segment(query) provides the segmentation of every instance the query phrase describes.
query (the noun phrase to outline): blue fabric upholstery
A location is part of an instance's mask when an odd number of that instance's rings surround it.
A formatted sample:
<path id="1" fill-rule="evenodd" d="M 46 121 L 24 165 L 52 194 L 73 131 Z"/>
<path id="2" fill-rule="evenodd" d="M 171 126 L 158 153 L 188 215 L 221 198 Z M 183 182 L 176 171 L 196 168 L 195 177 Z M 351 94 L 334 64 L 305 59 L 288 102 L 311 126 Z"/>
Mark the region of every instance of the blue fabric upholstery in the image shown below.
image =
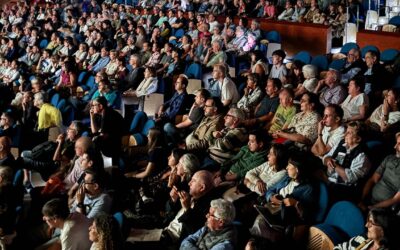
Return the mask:
<path id="1" fill-rule="evenodd" d="M 328 69 L 328 60 L 326 56 L 324 55 L 318 55 L 312 59 L 311 64 L 317 67 L 319 71 L 324 71 Z"/>
<path id="2" fill-rule="evenodd" d="M 304 63 L 305 64 L 309 64 L 311 61 L 311 56 L 309 52 L 305 51 L 301 51 L 295 55 L 293 59 L 293 61 L 298 60 Z"/>
<path id="3" fill-rule="evenodd" d="M 355 43 L 349 42 L 351 43 L 348 43 L 344 44 L 340 51 L 340 53 L 344 54 L 348 55 L 347 54 L 351 49 L 355 48 L 355 49 L 360 47 Z"/>
<path id="4" fill-rule="evenodd" d="M 329 68 L 330 69 L 340 70 L 341 69 L 344 67 L 346 60 L 344 59 L 338 59 L 340 60 L 335 60 L 330 63 Z"/>
<path id="5" fill-rule="evenodd" d="M 328 207 L 328 203 L 329 199 L 328 192 L 326 185 L 324 182 L 320 182 L 319 187 L 319 204 L 318 209 L 316 212 L 315 221 L 318 223 L 322 222 L 324 219 L 327 212 Z"/>
<path id="6" fill-rule="evenodd" d="M 379 55 L 380 53 L 380 52 L 378 48 L 376 46 L 372 45 L 369 45 L 365 46 L 365 47 L 361 49 L 362 58 L 364 58 L 367 52 L 370 51 L 374 51 L 378 53 Z"/>
<path id="7" fill-rule="evenodd" d="M 383 63 L 391 63 L 395 60 L 399 53 L 400 52 L 396 49 L 387 49 L 382 52 L 380 59 Z"/>
<path id="8" fill-rule="evenodd" d="M 339 243 L 347 240 L 352 237 L 363 234 L 365 230 L 364 223 L 365 225 L 363 216 L 361 212 L 353 203 L 346 201 L 340 201 L 335 204 L 330 210 L 323 224 L 314 225 L 325 233 L 332 241 L 335 245 Z"/>

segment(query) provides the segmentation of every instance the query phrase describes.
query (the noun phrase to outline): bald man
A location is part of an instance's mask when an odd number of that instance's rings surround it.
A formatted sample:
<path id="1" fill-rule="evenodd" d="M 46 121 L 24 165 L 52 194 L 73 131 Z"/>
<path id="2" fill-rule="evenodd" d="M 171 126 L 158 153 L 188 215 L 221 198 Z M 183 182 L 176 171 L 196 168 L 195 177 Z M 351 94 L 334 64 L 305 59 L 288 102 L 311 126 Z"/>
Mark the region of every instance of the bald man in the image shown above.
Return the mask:
<path id="1" fill-rule="evenodd" d="M 206 221 L 206 217 L 205 217 L 209 210 L 211 200 L 218 198 L 218 194 L 214 188 L 213 175 L 208 171 L 204 170 L 200 170 L 193 175 L 189 184 L 189 194 L 185 191 L 178 191 L 174 185 L 171 198 L 175 195 L 176 199 L 179 199 L 182 207 L 174 219 L 164 231 L 171 238 L 175 241 L 181 240 L 194 233 L 204 225 Z"/>

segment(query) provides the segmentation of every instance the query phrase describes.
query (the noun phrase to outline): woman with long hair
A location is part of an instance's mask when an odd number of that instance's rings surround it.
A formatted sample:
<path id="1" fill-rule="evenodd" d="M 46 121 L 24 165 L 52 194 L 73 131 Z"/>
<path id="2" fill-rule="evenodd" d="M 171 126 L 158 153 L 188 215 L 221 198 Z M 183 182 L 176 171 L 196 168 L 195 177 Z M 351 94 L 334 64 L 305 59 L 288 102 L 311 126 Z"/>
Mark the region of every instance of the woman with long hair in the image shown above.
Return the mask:
<path id="1" fill-rule="evenodd" d="M 119 250 L 123 249 L 122 241 L 123 243 L 120 227 L 116 219 L 111 215 L 106 214 L 102 213 L 96 216 L 92 224 L 89 228 L 89 240 L 93 242 L 92 246 L 91 246 L 90 250 Z"/>
<path id="2" fill-rule="evenodd" d="M 273 144 L 270 149 L 268 155 L 268 160 L 264 163 L 257 167 L 247 172 L 244 180 L 244 184 L 252 191 L 260 195 L 264 195 L 269 187 L 273 186 L 283 178 L 285 177 L 286 173 L 285 167 L 287 166 L 287 151 L 285 146 L 281 144 Z"/>

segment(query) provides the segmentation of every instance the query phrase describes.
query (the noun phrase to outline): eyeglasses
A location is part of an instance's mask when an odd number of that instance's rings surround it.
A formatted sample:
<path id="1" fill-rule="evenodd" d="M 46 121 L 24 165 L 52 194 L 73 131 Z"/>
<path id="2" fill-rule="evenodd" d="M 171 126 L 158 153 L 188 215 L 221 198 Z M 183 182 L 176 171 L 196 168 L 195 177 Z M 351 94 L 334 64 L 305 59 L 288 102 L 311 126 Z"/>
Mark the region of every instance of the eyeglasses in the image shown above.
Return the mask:
<path id="1" fill-rule="evenodd" d="M 222 220 L 222 219 L 212 214 L 208 213 L 207 213 L 206 217 L 209 217 L 214 219 L 215 220 Z"/>

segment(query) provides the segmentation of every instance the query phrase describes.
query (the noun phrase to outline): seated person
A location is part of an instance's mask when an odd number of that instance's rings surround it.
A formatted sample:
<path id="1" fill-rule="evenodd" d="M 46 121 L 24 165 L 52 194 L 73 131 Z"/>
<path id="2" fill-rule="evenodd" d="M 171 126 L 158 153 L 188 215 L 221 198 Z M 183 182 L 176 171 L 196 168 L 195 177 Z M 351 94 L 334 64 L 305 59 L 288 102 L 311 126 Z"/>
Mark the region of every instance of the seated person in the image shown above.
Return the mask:
<path id="1" fill-rule="evenodd" d="M 168 143 L 172 143 L 174 146 L 178 143 L 190 133 L 198 128 L 204 116 L 205 105 L 207 100 L 210 96 L 210 93 L 205 89 L 198 89 L 195 94 L 195 99 L 191 108 L 187 116 L 185 114 L 181 122 L 175 125 L 174 123 L 168 123 L 164 125 L 164 130 Z"/>
<path id="2" fill-rule="evenodd" d="M 155 122 L 163 124 L 170 122 L 175 123 L 175 119 L 177 115 L 181 115 L 185 114 L 186 110 L 190 104 L 188 104 L 190 98 L 189 97 L 186 90 L 188 83 L 188 78 L 184 75 L 181 74 L 176 80 L 175 85 L 175 89 L 176 91 L 169 101 L 167 101 L 159 107 L 156 117 Z"/>
<path id="3" fill-rule="evenodd" d="M 275 50 L 272 54 L 272 65 L 273 63 L 269 76 L 269 78 L 279 78 L 283 86 L 285 86 L 287 82 L 287 80 L 286 78 L 288 73 L 285 65 L 283 62 L 286 56 L 286 53 L 282 50 Z"/>
<path id="4" fill-rule="evenodd" d="M 124 116 L 125 114 L 125 105 L 139 104 L 139 110 L 143 110 L 144 106 L 144 97 L 151 94 L 156 92 L 158 87 L 158 81 L 156 73 L 156 69 L 153 67 L 145 67 L 144 74 L 144 78 L 142 82 L 140 83 L 136 89 L 129 89 L 123 93 L 121 100 L 121 104 L 123 113 Z"/>
<path id="5" fill-rule="evenodd" d="M 104 213 L 111 213 L 112 199 L 105 191 L 105 184 L 104 173 L 97 172 L 92 169 L 86 169 L 83 181 L 79 187 L 75 195 L 75 201 L 70 209 L 71 213 L 76 212 L 80 213 L 84 215 L 89 219 L 93 220 L 96 216 L 103 212 Z"/>
<path id="6" fill-rule="evenodd" d="M 223 199 L 217 199 L 211 201 L 210 209 L 206 217 L 207 218 L 206 225 L 193 234 L 189 235 L 181 244 L 180 249 L 184 250 L 187 249 L 201 249 L 205 244 L 207 247 L 207 249 L 234 249 L 235 244 L 237 240 L 236 238 L 237 236 L 235 227 L 233 224 L 236 215 L 235 208 L 231 202 L 226 201 Z"/>
<path id="7" fill-rule="evenodd" d="M 345 130 L 344 126 L 342 124 L 343 110 L 339 105 L 331 104 L 325 107 L 323 118 L 318 124 L 318 137 L 311 149 L 311 151 L 315 156 L 320 157 L 324 156 L 327 153 L 335 146 L 344 138 Z"/>
<path id="8" fill-rule="evenodd" d="M 320 120 L 320 115 L 316 111 L 318 104 L 319 104 L 317 95 L 313 93 L 304 93 L 300 101 L 301 112 L 297 113 L 292 119 L 288 126 L 286 131 L 280 130 L 276 131 L 272 134 L 274 138 L 282 138 L 294 142 L 296 146 L 302 149 L 307 149 L 314 143 L 317 138 L 317 125 Z"/>
<path id="9" fill-rule="evenodd" d="M 348 241 L 339 244 L 334 247 L 334 250 L 366 249 L 398 249 L 399 245 L 396 232 L 398 227 L 398 219 L 386 210 L 378 209 L 374 208 L 369 212 L 365 226 L 367 229 L 367 235 L 360 235 L 353 237 Z"/>
<path id="10" fill-rule="evenodd" d="M 179 241 L 194 233 L 202 227 L 205 223 L 206 215 L 209 210 L 211 200 L 218 198 L 213 182 L 213 175 L 209 172 L 205 170 L 200 170 L 194 174 L 189 183 L 189 192 L 183 191 L 178 191 L 179 197 L 182 207 L 168 226 L 164 229 L 163 234 L 170 238 L 174 242 Z"/>
<path id="11" fill-rule="evenodd" d="M 15 172 L 20 166 L 17 165 L 17 162 L 14 157 L 11 153 L 11 143 L 12 143 L 10 138 L 6 136 L 1 136 L 0 139 L 0 166 L 7 166 L 12 168 Z"/>
<path id="12" fill-rule="evenodd" d="M 323 162 L 327 169 L 327 179 L 332 195 L 333 200 L 350 199 L 356 199 L 358 195 L 357 187 L 360 182 L 368 173 L 370 169 L 370 162 L 366 154 L 366 148 L 363 141 L 364 133 L 364 129 L 361 123 L 357 122 L 350 122 L 347 126 L 347 128 L 344 139 L 329 151 L 323 158 Z"/>
<path id="13" fill-rule="evenodd" d="M 343 121 L 346 122 L 351 121 L 364 120 L 369 106 L 369 101 L 368 97 L 364 92 L 364 85 L 365 87 L 364 79 L 360 78 L 354 78 L 349 81 L 348 90 L 349 95 L 347 97 L 342 103 L 341 106 L 344 112 Z"/>
<path id="14" fill-rule="evenodd" d="M 208 145 L 210 145 L 213 138 L 212 133 L 220 130 L 223 128 L 223 113 L 222 115 L 223 106 L 219 98 L 215 97 L 207 99 L 204 106 L 204 117 L 198 126 L 186 137 L 185 142 L 185 149 L 190 151 L 203 150 L 207 149 Z"/>
<path id="15" fill-rule="evenodd" d="M 244 183 L 251 191 L 256 192 L 259 196 L 263 196 L 268 189 L 273 186 L 286 176 L 287 156 L 287 151 L 285 146 L 281 144 L 272 144 L 270 148 L 269 152 L 267 156 L 268 160 L 262 164 L 257 167 L 252 169 L 247 172 L 244 179 Z"/>
<path id="16" fill-rule="evenodd" d="M 359 205 L 362 209 L 366 210 L 368 205 L 368 209 L 375 208 L 388 208 L 394 205 L 400 204 L 400 180 L 398 177 L 400 170 L 399 166 L 400 160 L 400 133 L 397 133 L 396 136 L 395 154 L 388 155 L 381 164 L 370 179 L 369 179 L 364 187 L 362 195 L 362 200 Z"/>
<path id="17" fill-rule="evenodd" d="M 341 83 L 344 84 L 348 84 L 349 81 L 356 76 L 365 71 L 366 66 L 364 62 L 361 57 L 361 52 L 359 48 L 353 48 L 347 53 L 346 62 L 344 66 L 340 71 L 342 76 L 341 79 Z"/>
<path id="18" fill-rule="evenodd" d="M 285 8 L 281 14 L 276 18 L 279 20 L 290 20 L 290 19 L 292 16 L 294 12 L 294 9 L 291 2 L 290 1 L 286 1 Z"/>
<path id="19" fill-rule="evenodd" d="M 237 104 L 237 107 L 243 110 L 246 114 L 246 118 L 252 117 L 253 114 L 256 107 L 260 102 L 264 95 L 263 92 L 260 87 L 261 83 L 258 74 L 254 73 L 251 73 L 247 75 L 247 85 L 244 89 L 244 94 Z"/>
<path id="20" fill-rule="evenodd" d="M 108 102 L 104 96 L 100 96 L 95 99 L 91 102 L 90 117 L 90 123 L 91 131 L 94 137 L 93 140 L 96 145 L 101 151 L 105 156 L 111 157 L 115 157 L 119 155 L 119 151 L 121 147 L 121 139 L 127 128 L 121 115 L 115 110 L 108 106 Z"/>
<path id="21" fill-rule="evenodd" d="M 396 129 L 396 125 L 400 120 L 400 112 L 399 108 L 400 100 L 400 92 L 396 89 L 389 89 L 384 99 L 383 103 L 374 110 L 371 115 L 367 120 L 366 123 L 371 130 L 374 131 L 385 133 L 390 131 Z"/>
<path id="22" fill-rule="evenodd" d="M 222 164 L 220 172 L 220 176 L 214 181 L 217 185 L 224 181 L 237 182 L 243 179 L 246 173 L 250 170 L 258 166 L 265 161 L 266 157 L 266 148 L 268 144 L 268 140 L 262 131 L 253 131 L 249 133 L 249 138 L 248 145 L 242 147 L 238 154 L 237 154 L 232 158 Z"/>
<path id="23" fill-rule="evenodd" d="M 207 84 L 206 82 L 205 88 L 210 92 L 212 97 L 220 97 L 222 102 L 225 107 L 229 107 L 230 105 L 235 104 L 239 101 L 240 96 L 236 86 L 232 79 L 228 77 L 227 73 L 228 71 L 227 67 L 223 64 L 214 64 L 212 75 L 213 79 Z"/>
<path id="24" fill-rule="evenodd" d="M 282 222 L 282 226 L 305 224 L 310 224 L 313 220 L 312 218 L 315 207 L 314 205 L 317 198 L 317 194 L 315 188 L 311 182 L 303 156 L 298 153 L 294 153 L 291 157 L 286 168 L 288 176 L 266 190 L 266 201 L 276 205 L 281 206 L 281 209 L 285 209 L 285 217 Z M 264 219 L 259 214 L 250 230 L 251 235 L 268 239 L 274 242 L 283 239 L 283 232 L 272 228 L 267 225 Z"/>
<path id="25" fill-rule="evenodd" d="M 97 90 L 96 91 L 92 96 L 91 100 L 93 101 L 94 100 L 98 97 L 100 96 L 104 96 L 106 99 L 109 107 L 113 107 L 116 101 L 118 95 L 116 91 L 112 89 L 112 88 L 111 84 L 107 78 L 106 78 L 99 81 Z"/>
<path id="26" fill-rule="evenodd" d="M 267 129 L 269 134 L 273 134 L 275 132 L 279 130 L 285 130 L 295 115 L 296 113 L 296 108 L 294 104 L 293 103 L 294 94 L 292 90 L 287 88 L 284 88 L 280 91 L 279 96 L 279 103 L 280 103 L 272 120 L 269 124 L 267 124 L 265 128 Z"/>
<path id="27" fill-rule="evenodd" d="M 346 90 L 344 88 L 340 83 L 341 76 L 339 71 L 333 70 L 329 70 L 326 75 L 325 77 L 326 78 L 319 81 L 317 87 L 315 88 L 314 93 L 316 93 L 320 95 L 320 101 L 325 107 L 329 104 L 341 104 L 345 98 L 346 94 Z"/>
<path id="28" fill-rule="evenodd" d="M 253 114 L 247 119 L 242 122 L 245 127 L 262 127 L 262 125 L 268 123 L 272 120 L 277 109 L 279 105 L 279 94 L 282 84 L 278 78 L 272 78 L 267 80 L 267 84 L 265 90 L 266 94 L 259 104 L 256 107 Z"/>
<path id="29" fill-rule="evenodd" d="M 15 122 L 14 124 L 14 119 L 12 113 L 7 111 L 1 114 L 0 121 L 0 136 L 6 136 L 12 139 L 15 137 L 13 136 L 17 136 L 17 130 Z"/>
<path id="30" fill-rule="evenodd" d="M 295 96 L 296 98 L 307 92 L 311 92 L 313 93 L 317 85 L 318 81 L 317 77 L 318 73 L 318 70 L 316 66 L 309 64 L 302 66 L 302 72 L 305 79 L 303 83 L 299 84 L 295 90 Z"/>
<path id="31" fill-rule="evenodd" d="M 208 48 L 207 53 L 204 59 L 203 64 L 207 66 L 205 67 L 212 67 L 216 64 L 221 63 L 225 63 L 227 59 L 227 57 L 226 53 L 222 50 L 222 46 L 220 41 L 218 40 L 212 42 L 212 47 L 210 48 Z"/>
<path id="32" fill-rule="evenodd" d="M 18 202 L 22 202 L 23 196 L 23 191 L 19 193 L 16 187 L 12 184 L 13 180 L 13 170 L 9 167 L 4 166 L 0 166 L 0 209 L 1 207 L 0 214 L 0 235 L 1 237 L 0 242 L 0 247 L 7 236 L 7 235 L 11 235 L 14 233 L 16 217 L 16 207 L 18 204 Z"/>
<path id="33" fill-rule="evenodd" d="M 90 220 L 86 216 L 81 213 L 75 212 L 71 214 L 68 208 L 67 202 L 60 199 L 52 199 L 45 204 L 42 209 L 43 219 L 51 229 L 60 229 L 61 233 L 58 239 L 48 242 L 50 244 L 44 244 L 49 247 L 53 247 L 57 246 L 63 249 L 68 249 L 85 250 L 90 249 L 91 244 L 92 244 L 89 240 L 89 233 Z"/>
<path id="34" fill-rule="evenodd" d="M 208 146 L 208 156 L 204 159 L 202 168 L 212 168 L 220 165 L 231 158 L 236 155 L 240 147 L 246 142 L 248 138 L 246 129 L 240 127 L 241 122 L 244 118 L 244 114 L 243 111 L 237 108 L 231 108 L 225 116 L 224 121 L 225 128 L 219 131 L 215 131 L 211 134 L 213 138 Z"/>

